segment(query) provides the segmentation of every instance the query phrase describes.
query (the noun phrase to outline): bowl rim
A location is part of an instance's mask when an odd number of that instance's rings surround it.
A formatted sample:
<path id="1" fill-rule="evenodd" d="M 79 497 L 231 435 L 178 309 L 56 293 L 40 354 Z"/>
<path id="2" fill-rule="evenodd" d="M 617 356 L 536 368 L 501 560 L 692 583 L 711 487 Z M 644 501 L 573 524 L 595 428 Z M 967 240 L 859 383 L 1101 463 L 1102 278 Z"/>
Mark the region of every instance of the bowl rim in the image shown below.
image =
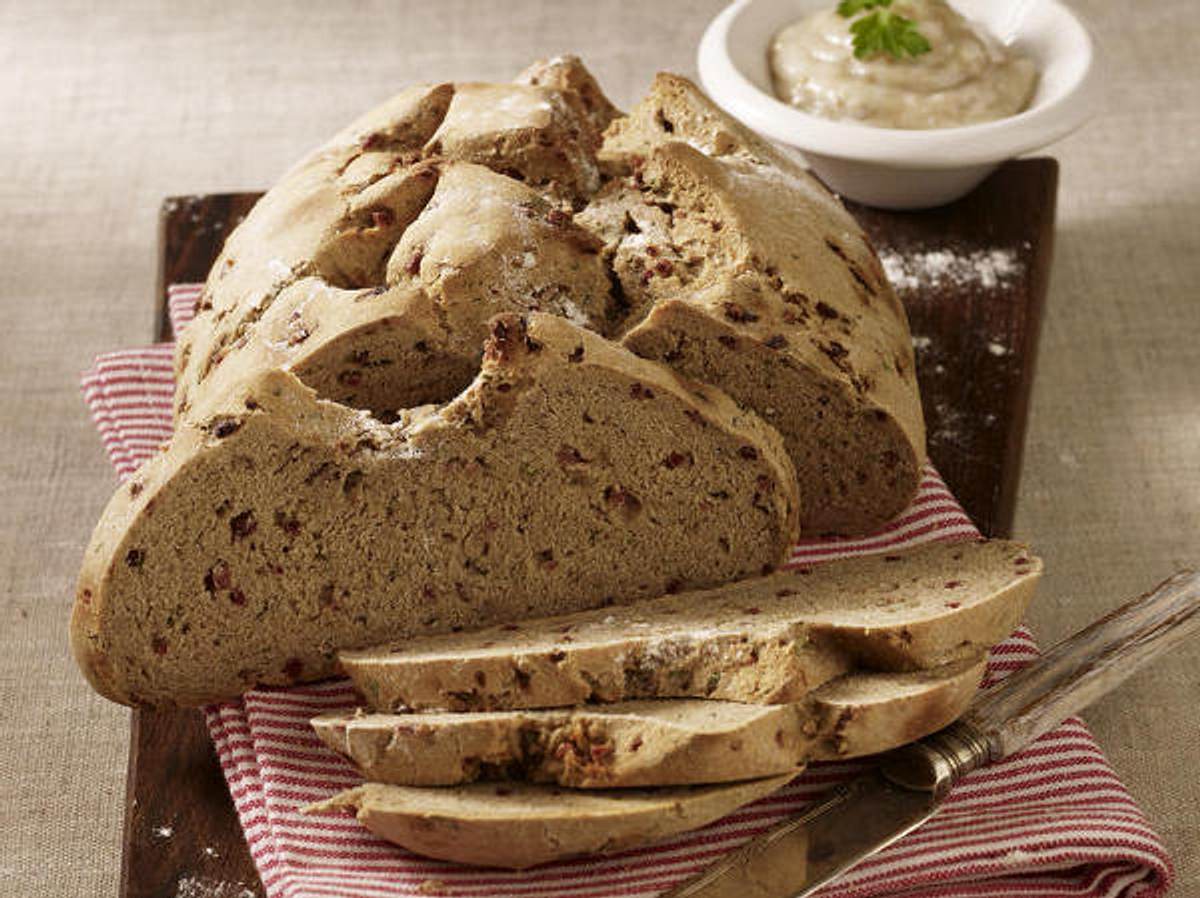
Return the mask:
<path id="1" fill-rule="evenodd" d="M 993 163 L 1017 156 L 1056 141 L 1077 129 L 1093 114 L 1101 83 L 1101 69 L 1096 43 L 1085 23 L 1060 0 L 1042 0 L 1061 24 L 1074 29 L 1083 49 L 1083 62 L 1078 76 L 1059 96 L 1011 116 L 992 121 L 949 128 L 917 130 L 897 129 L 823 118 L 797 109 L 757 86 L 733 63 L 728 47 L 730 30 L 737 17 L 760 0 L 734 0 L 709 23 L 698 46 L 697 63 L 702 85 L 718 105 L 764 135 L 801 150 L 830 157 L 919 169 L 949 168 Z"/>

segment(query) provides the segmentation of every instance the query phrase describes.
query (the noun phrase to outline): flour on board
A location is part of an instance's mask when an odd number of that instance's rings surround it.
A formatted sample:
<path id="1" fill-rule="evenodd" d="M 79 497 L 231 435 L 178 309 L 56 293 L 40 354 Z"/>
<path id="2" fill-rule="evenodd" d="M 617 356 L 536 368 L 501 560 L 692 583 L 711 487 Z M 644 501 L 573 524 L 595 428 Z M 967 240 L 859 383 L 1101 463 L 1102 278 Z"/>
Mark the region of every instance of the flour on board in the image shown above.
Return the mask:
<path id="1" fill-rule="evenodd" d="M 174 898 L 256 898 L 256 893 L 243 882 L 226 882 L 214 879 L 184 875 L 178 880 Z"/>
<path id="2" fill-rule="evenodd" d="M 885 250 L 880 253 L 880 260 L 886 273 L 894 288 L 900 291 L 919 289 L 923 287 L 970 286 L 988 290 L 1006 285 L 1024 272 L 1024 265 L 1015 250 L 997 248 L 959 253 L 952 250 L 942 249 L 907 253 Z"/>

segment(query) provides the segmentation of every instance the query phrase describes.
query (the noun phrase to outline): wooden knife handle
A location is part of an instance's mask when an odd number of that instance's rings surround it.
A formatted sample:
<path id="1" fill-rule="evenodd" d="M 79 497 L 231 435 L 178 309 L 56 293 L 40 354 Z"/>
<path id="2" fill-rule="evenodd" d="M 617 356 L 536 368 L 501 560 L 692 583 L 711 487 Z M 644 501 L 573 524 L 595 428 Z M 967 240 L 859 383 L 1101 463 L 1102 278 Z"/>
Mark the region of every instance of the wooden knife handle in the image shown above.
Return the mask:
<path id="1" fill-rule="evenodd" d="M 994 761 L 1010 755 L 1117 686 L 1143 664 L 1155 658 L 1200 630 L 1200 573 L 1189 570 L 1174 575 L 1149 592 L 1119 608 L 1051 648 L 1042 658 L 982 694 L 962 720 L 986 738 L 990 759 Z"/>

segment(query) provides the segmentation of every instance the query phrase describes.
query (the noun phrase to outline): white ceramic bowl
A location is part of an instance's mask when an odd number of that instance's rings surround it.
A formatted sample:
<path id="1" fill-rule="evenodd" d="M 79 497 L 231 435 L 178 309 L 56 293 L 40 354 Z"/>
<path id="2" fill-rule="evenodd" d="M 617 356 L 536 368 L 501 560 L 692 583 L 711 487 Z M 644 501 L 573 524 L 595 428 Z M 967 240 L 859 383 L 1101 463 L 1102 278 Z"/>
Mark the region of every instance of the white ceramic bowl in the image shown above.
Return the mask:
<path id="1" fill-rule="evenodd" d="M 1100 89 L 1095 45 L 1081 21 L 1059 0 L 1037 0 L 1019 22 L 1011 22 L 1015 5 L 1011 0 L 951 0 L 957 10 L 999 36 L 1012 31 L 1014 46 L 1035 60 L 1040 73 L 1038 88 L 1029 108 L 1014 116 L 975 125 L 932 130 L 900 130 L 826 119 L 809 114 L 778 100 L 772 91 L 768 60 L 769 43 L 780 29 L 835 0 L 736 0 L 710 23 L 697 51 L 699 72 L 704 88 L 721 107 L 765 136 L 800 151 L 814 172 L 830 187 L 846 197 L 873 206 L 898 209 L 924 208 L 948 203 L 970 191 L 1003 161 L 1049 144 L 1079 127 L 1092 114 Z"/>

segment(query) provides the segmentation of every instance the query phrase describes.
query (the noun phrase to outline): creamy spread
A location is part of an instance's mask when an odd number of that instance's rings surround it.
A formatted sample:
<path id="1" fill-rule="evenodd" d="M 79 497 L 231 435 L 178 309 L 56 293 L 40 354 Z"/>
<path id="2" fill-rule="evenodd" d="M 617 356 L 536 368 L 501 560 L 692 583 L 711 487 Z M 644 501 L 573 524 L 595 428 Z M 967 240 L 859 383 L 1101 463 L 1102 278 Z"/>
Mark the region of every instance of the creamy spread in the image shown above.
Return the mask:
<path id="1" fill-rule="evenodd" d="M 1029 104 L 1038 78 L 1037 68 L 1028 58 L 1004 46 L 952 9 L 944 0 L 895 0 L 889 10 L 912 20 L 932 49 L 914 57 L 877 53 L 863 60 L 854 57 L 852 21 L 827 8 L 780 30 L 771 44 L 769 60 L 776 93 L 784 100 L 809 113 L 832 119 L 849 119 L 883 127 L 910 129 L 935 129 L 983 122 L 1017 114 Z"/>

